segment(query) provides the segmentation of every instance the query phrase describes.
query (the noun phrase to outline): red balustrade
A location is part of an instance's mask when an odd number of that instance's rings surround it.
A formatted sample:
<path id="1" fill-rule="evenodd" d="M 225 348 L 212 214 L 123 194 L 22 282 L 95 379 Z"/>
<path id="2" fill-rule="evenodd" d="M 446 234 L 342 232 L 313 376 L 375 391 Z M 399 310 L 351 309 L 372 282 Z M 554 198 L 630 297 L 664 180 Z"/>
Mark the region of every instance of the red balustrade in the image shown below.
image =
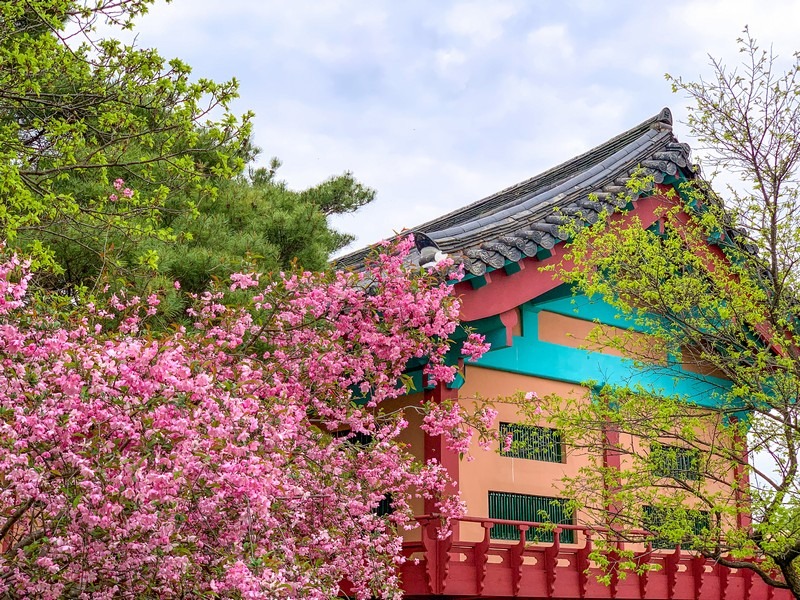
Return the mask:
<path id="1" fill-rule="evenodd" d="M 533 528 L 547 526 L 541 523 L 470 517 L 461 517 L 459 530 L 464 532 L 466 524 L 474 529 L 482 528 L 484 538 L 479 541 L 462 541 L 450 535 L 441 540 L 438 516 L 420 516 L 421 541 L 404 543 L 404 554 L 409 560 L 400 568 L 406 599 L 420 599 L 438 595 L 450 598 L 553 598 L 565 600 L 618 598 L 648 600 L 790 600 L 793 596 L 787 591 L 768 586 L 750 570 L 728 568 L 677 547 L 673 550 L 653 550 L 651 546 L 635 545 L 634 561 L 653 566 L 640 574 L 616 569 L 617 557 L 615 551 L 606 555 L 611 563 L 608 586 L 597 579 L 605 573 L 590 560 L 593 536 L 608 533 L 581 526 L 559 525 L 554 529 L 552 543 L 527 542 L 525 534 Z M 520 533 L 518 542 L 491 539 L 491 528 L 498 524 L 515 525 Z M 567 544 L 560 542 L 561 532 L 568 529 L 576 531 L 576 544 Z M 625 550 L 625 542 L 615 543 L 618 550 Z"/>

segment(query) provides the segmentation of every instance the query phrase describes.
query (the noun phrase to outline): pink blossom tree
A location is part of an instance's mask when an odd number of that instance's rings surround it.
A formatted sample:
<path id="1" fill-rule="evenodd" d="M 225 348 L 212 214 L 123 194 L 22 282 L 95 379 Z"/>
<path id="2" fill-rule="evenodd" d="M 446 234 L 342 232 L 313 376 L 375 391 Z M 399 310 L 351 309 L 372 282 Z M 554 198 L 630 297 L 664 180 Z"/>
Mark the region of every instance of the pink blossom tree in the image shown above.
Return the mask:
<path id="1" fill-rule="evenodd" d="M 228 289 L 196 298 L 192 326 L 178 327 L 168 334 L 152 333 L 148 327 L 160 300 L 114 294 L 107 303 L 57 311 L 28 292 L 29 267 L 16 256 L 0 256 L 0 594 L 23 598 L 178 598 L 331 598 L 347 579 L 358 598 L 398 596 L 395 565 L 400 561 L 401 529 L 413 523 L 408 501 L 416 494 L 438 498 L 448 481 L 439 464 L 418 464 L 396 438 L 407 425 L 401 413 L 380 410 L 385 401 L 407 393 L 401 376 L 409 360 L 427 357 L 425 370 L 430 381 L 451 381 L 455 369 L 444 363 L 450 337 L 457 327 L 458 303 L 441 273 L 406 269 L 402 261 L 410 240 L 371 261 L 364 273 L 292 274 L 263 285 L 255 275 L 233 275 Z M 470 417 L 451 407 L 446 411 L 425 404 L 425 427 L 435 434 L 451 435 L 454 448 L 462 451 Z M 378 516 L 374 508 L 389 493 L 395 510 L 390 516 Z M 457 500 L 441 498 L 441 512 L 452 517 L 461 509 Z M 476 357 L 484 347 L 474 335 L 465 350 Z M 241 309 L 241 293 L 250 295 L 250 306 Z M 483 428 L 487 412 L 473 418 Z"/>

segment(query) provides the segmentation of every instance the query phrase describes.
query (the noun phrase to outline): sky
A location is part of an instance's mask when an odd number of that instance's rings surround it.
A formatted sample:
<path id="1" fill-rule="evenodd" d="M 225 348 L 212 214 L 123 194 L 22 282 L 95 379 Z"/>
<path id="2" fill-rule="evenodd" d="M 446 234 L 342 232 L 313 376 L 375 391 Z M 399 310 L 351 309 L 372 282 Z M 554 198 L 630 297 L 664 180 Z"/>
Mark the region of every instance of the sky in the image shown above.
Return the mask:
<path id="1" fill-rule="evenodd" d="M 734 66 L 739 58 L 736 41 L 746 24 L 761 44 L 787 60 L 799 46 L 796 33 L 800 17 L 800 0 L 673 0 L 669 2 L 613 0 L 174 0 L 170 5 L 160 1 L 136 25 L 136 44 L 188 62 L 197 77 L 239 80 L 241 97 L 234 106 L 238 112 L 255 111 L 254 143 L 262 148 L 261 163 L 276 155 L 283 163 L 279 173 L 292 189 L 302 189 L 348 170 L 378 193 L 375 201 L 355 214 L 333 218 L 334 227 L 358 237 L 348 250 L 356 249 L 492 194 L 569 159 L 658 113 L 665 105 L 673 110 L 677 138 L 698 147 L 681 121 L 687 117 L 686 99 L 672 93 L 664 73 L 692 80 L 710 75 L 709 54 Z"/>

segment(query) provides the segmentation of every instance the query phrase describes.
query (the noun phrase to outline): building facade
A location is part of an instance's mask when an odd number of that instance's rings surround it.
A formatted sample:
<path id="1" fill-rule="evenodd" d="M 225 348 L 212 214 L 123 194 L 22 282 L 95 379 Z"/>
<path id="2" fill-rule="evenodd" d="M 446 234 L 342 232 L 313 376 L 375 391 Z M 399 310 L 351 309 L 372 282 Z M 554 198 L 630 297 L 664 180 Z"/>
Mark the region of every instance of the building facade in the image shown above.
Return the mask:
<path id="1" fill-rule="evenodd" d="M 462 302 L 461 320 L 486 335 L 493 348 L 483 358 L 465 366 L 463 379 L 422 392 L 440 400 L 508 396 L 520 391 L 586 395 L 585 381 L 617 386 L 635 383 L 712 403 L 714 394 L 704 392 L 703 385 L 713 386 L 713 372 L 694 378 L 701 365 L 684 365 L 687 376 L 632 369 L 630 359 L 619 349 L 591 344 L 590 333 L 598 323 L 612 331 L 627 328 L 632 343 L 647 346 L 646 332 L 635 331 L 606 304 L 573 294 L 571 289 L 540 267 L 561 262 L 571 226 L 596 222 L 601 214 L 625 208 L 646 227 L 656 226 L 669 191 L 696 176 L 688 146 L 674 138 L 670 111 L 666 110 L 593 149 L 535 177 L 413 229 L 418 248 L 412 258 L 422 266 L 447 255 L 463 263 L 466 275 L 455 287 Z M 467 516 L 452 524 L 452 535 L 440 540 L 434 504 L 418 501 L 419 529 L 409 534 L 404 549 L 409 560 L 401 568 L 406 598 L 528 598 L 746 599 L 791 598 L 787 592 L 768 587 L 752 571 L 730 569 L 678 548 L 633 547 L 637 561 L 659 567 L 641 574 L 611 572 L 608 584 L 598 582 L 601 571 L 590 560 L 593 536 L 603 533 L 581 525 L 581 514 L 567 515 L 556 484 L 564 475 L 575 476 L 586 458 L 566 452 L 557 432 L 545 422 L 522 424 L 514 406 L 498 406 L 500 435 L 512 434 L 515 440 L 535 439 L 539 442 L 505 452 L 472 451 L 472 461 L 464 461 L 447 450 L 441 439 L 423 435 L 411 412 L 405 440 L 421 459 L 440 461 L 448 470 L 467 507 Z M 643 172 L 654 184 L 632 198 L 626 185 L 630 178 Z M 359 251 L 339 259 L 339 267 L 358 267 L 367 251 Z M 557 528 L 545 531 L 534 526 L 544 512 Z M 620 458 L 611 454 L 603 459 L 607 465 Z"/>

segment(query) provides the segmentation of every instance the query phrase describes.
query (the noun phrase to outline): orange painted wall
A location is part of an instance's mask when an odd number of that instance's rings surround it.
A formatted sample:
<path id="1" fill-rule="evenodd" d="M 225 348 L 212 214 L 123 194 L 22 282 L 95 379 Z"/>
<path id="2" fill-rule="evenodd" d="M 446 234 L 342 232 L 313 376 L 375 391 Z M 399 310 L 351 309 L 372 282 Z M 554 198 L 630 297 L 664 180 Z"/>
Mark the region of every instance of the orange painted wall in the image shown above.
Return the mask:
<path id="1" fill-rule="evenodd" d="M 469 456 L 460 463 L 460 490 L 469 516 L 488 517 L 488 495 L 490 491 L 498 491 L 561 498 L 566 496 L 560 492 L 559 483 L 564 476 L 575 477 L 581 468 L 593 463 L 584 451 L 567 450 L 565 463 L 555 463 L 500 456 L 496 442 L 487 452 L 474 441 Z M 535 391 L 541 396 L 553 393 L 562 396 L 572 396 L 579 400 L 587 397 L 587 389 L 573 384 L 472 366 L 467 366 L 466 383 L 459 393 L 460 401 L 468 407 L 475 397 L 492 398 L 512 395 L 520 391 Z M 729 482 L 704 481 L 703 486 L 707 492 L 716 493 L 734 503 L 733 476 L 733 471 L 728 476 Z M 499 411 L 497 422 L 518 422 L 523 419 L 514 406 L 499 404 L 494 407 Z M 461 523 L 460 537 L 464 540 L 477 541 L 483 538 L 483 530 L 479 525 Z M 704 432 L 698 432 L 698 438 L 710 439 L 722 422 L 716 417 L 710 421 Z M 639 440 L 629 435 L 622 435 L 620 442 L 641 454 L 642 450 Z M 631 459 L 623 455 L 621 459 L 623 469 L 630 468 Z M 575 523 L 581 523 L 581 512 L 574 516 Z M 534 425 L 547 426 L 546 420 L 542 420 Z"/>
<path id="2" fill-rule="evenodd" d="M 719 370 L 712 364 L 702 359 L 699 352 L 695 349 L 689 346 L 683 346 L 681 352 L 682 368 L 687 371 L 703 375 L 707 375 L 723 379 L 727 379 L 724 373 Z"/>
<path id="3" fill-rule="evenodd" d="M 469 457 L 462 460 L 460 467 L 460 490 L 470 516 L 488 517 L 488 491 L 497 491 L 546 496 L 561 497 L 556 484 L 565 475 L 575 476 L 581 466 L 587 464 L 586 455 L 568 454 L 566 463 L 554 463 L 500 456 L 496 442 L 490 451 L 483 450 L 474 441 Z M 566 383 L 472 366 L 467 366 L 466 382 L 459 392 L 460 399 L 464 403 L 477 396 L 488 398 L 511 395 L 518 391 L 535 391 L 540 395 L 555 393 L 565 396 L 573 393 L 578 397 L 584 397 L 586 388 Z M 499 410 L 498 422 L 519 422 L 521 418 L 514 406 L 500 404 L 495 407 Z M 478 540 L 483 538 L 482 527 L 472 524 L 462 524 L 461 539 Z M 545 421 L 538 424 L 546 427 Z"/>

